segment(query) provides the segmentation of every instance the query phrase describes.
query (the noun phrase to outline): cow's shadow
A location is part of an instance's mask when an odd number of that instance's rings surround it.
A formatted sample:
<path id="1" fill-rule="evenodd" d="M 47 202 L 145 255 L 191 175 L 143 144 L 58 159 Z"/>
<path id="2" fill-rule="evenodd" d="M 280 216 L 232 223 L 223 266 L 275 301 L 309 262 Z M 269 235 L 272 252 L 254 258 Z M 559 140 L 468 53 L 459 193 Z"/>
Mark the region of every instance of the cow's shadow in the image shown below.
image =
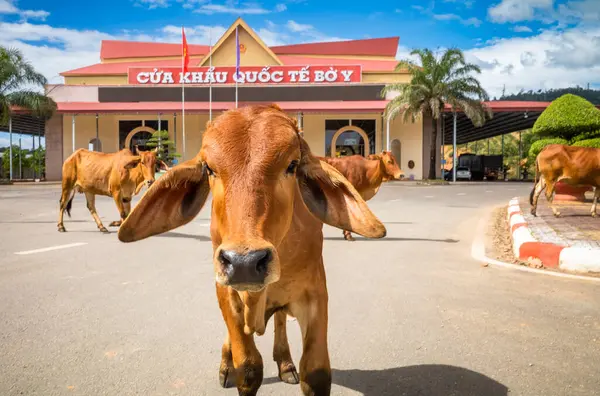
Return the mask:
<path id="1" fill-rule="evenodd" d="M 360 393 L 365 396 L 400 396 L 404 395 L 409 396 L 504 396 L 508 395 L 508 388 L 504 385 L 487 376 L 461 367 L 445 365 L 432 364 L 428 365 L 419 365 L 377 370 L 342 370 L 332 369 L 332 382 L 337 385 Z M 279 382 L 279 378 L 269 378 L 262 382 L 266 384 Z"/>

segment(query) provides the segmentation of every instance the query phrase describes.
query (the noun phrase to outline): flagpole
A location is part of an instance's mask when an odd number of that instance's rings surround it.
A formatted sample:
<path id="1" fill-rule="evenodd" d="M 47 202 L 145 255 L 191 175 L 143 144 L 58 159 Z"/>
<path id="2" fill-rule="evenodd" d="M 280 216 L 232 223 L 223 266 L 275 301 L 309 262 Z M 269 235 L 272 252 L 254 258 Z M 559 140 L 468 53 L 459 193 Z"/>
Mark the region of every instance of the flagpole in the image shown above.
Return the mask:
<path id="1" fill-rule="evenodd" d="M 239 39 L 238 26 L 236 26 L 236 65 L 235 92 L 235 107 L 237 110 L 238 106 L 238 86 L 239 68 Z"/>
<path id="2" fill-rule="evenodd" d="M 212 79 L 209 79 L 209 120 L 212 121 Z M 209 29 L 209 40 L 210 44 L 209 57 L 209 70 L 212 69 L 212 29 L 213 28 Z"/>
<path id="3" fill-rule="evenodd" d="M 182 112 L 182 152 L 183 150 L 182 157 L 182 161 L 186 160 L 185 159 L 186 147 L 185 122 L 185 94 L 184 90 L 185 82 L 185 75 L 184 68 L 185 56 L 182 56 Z M 183 25 L 182 27 L 182 34 L 183 32 Z"/>

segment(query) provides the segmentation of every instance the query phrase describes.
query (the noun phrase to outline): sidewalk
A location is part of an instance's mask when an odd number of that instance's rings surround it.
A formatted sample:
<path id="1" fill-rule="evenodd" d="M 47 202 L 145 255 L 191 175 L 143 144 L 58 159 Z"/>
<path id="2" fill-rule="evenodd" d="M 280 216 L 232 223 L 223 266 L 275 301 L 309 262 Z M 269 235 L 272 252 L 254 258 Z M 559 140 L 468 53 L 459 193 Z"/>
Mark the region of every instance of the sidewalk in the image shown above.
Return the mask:
<path id="1" fill-rule="evenodd" d="M 513 251 L 516 258 L 522 261 L 535 264 L 539 263 L 544 267 L 582 273 L 600 273 L 600 219 L 591 217 L 591 202 L 556 202 L 562 216 L 555 218 L 545 198 L 540 198 L 538 204 L 537 217 L 530 215 L 530 205 L 527 198 L 513 199 L 509 204 L 507 213 L 513 244 Z"/>
<path id="2" fill-rule="evenodd" d="M 600 249 L 600 218 L 591 218 L 591 201 L 583 203 L 579 202 L 557 202 L 557 206 L 561 213 L 561 217 L 558 218 L 554 216 L 544 196 L 541 195 L 538 204 L 537 217 L 530 215 L 530 205 L 528 199 L 523 197 L 519 201 L 519 205 L 522 209 L 523 215 L 533 235 L 537 240 L 562 246 L 566 246 L 586 248 L 595 248 Z"/>

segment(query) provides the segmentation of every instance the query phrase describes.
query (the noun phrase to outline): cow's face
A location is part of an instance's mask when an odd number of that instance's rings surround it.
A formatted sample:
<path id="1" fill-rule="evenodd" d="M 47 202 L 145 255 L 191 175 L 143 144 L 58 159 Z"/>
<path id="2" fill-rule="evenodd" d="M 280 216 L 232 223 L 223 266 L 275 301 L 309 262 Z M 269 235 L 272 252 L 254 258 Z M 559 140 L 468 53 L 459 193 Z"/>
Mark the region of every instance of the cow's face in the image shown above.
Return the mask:
<path id="1" fill-rule="evenodd" d="M 401 169 L 394 156 L 391 152 L 387 151 L 383 151 L 379 156 L 384 166 L 386 177 L 386 179 L 399 180 L 404 176 L 404 172 Z"/>
<path id="2" fill-rule="evenodd" d="M 140 158 L 140 162 L 138 167 L 141 172 L 143 176 L 144 182 L 149 188 L 155 180 L 155 173 L 157 162 L 157 149 L 149 151 L 141 151 L 136 148 L 136 153 Z"/>
<path id="3" fill-rule="evenodd" d="M 315 217 L 328 224 L 366 236 L 379 238 L 385 236 L 385 228 L 372 214 L 364 201 L 348 181 L 332 167 L 314 157 L 300 135 L 295 122 L 274 106 L 261 106 L 226 112 L 207 126 L 200 153 L 193 159 L 172 168 L 151 187 L 120 228 L 119 237 L 120 241 L 130 242 L 173 229 L 192 220 L 201 209 L 210 190 L 213 194 L 211 232 L 214 251 L 213 261 L 217 282 L 240 291 L 257 291 L 280 278 L 280 260 L 278 248 L 290 228 L 295 206 L 301 199 Z"/>

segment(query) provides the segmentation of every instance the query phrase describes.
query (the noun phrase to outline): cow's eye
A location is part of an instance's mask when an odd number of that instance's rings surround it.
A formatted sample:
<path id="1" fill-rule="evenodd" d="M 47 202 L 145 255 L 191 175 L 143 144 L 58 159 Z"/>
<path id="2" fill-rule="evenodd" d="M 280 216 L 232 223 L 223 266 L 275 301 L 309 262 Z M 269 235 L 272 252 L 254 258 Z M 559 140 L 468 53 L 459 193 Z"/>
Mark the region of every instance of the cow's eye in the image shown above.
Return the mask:
<path id="1" fill-rule="evenodd" d="M 293 160 L 289 165 L 287 169 L 286 170 L 286 174 L 294 174 L 296 170 L 298 165 L 298 161 L 297 160 Z"/>
<path id="2" fill-rule="evenodd" d="M 208 166 L 209 165 L 205 163 L 204 165 L 209 176 L 213 176 L 215 175 L 213 170 Z"/>

